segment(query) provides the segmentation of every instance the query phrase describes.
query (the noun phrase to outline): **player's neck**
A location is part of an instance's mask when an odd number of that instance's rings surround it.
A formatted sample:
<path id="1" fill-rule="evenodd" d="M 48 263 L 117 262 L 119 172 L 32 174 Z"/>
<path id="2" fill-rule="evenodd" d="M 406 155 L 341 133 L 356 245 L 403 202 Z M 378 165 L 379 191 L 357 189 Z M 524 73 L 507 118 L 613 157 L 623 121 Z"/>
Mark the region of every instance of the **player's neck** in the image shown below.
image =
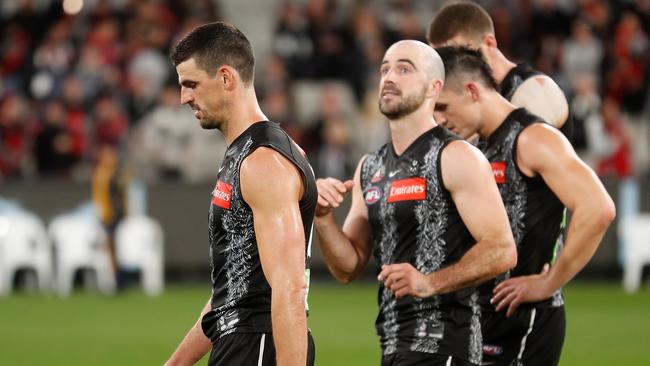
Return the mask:
<path id="1" fill-rule="evenodd" d="M 428 103 L 424 103 L 419 109 L 404 117 L 396 120 L 389 120 L 389 124 L 391 135 L 391 140 L 394 150 L 397 155 L 401 155 L 417 138 L 437 125 L 433 117 Z"/>
<path id="2" fill-rule="evenodd" d="M 481 110 L 483 123 L 478 133 L 482 139 L 487 139 L 504 123 L 506 118 L 517 108 L 504 98 L 494 89 L 482 102 L 482 106 Z"/>
<path id="3" fill-rule="evenodd" d="M 500 50 L 495 50 L 489 57 L 489 64 L 492 70 L 493 75 L 498 85 L 500 85 L 508 73 L 512 68 L 516 67 L 515 63 L 506 58 Z"/>
<path id="4" fill-rule="evenodd" d="M 229 145 L 239 136 L 254 123 L 261 121 L 268 120 L 260 108 L 255 92 L 253 88 L 242 89 L 242 91 L 236 98 L 238 99 L 232 103 L 232 109 L 224 130 L 222 131 L 227 144 Z"/>

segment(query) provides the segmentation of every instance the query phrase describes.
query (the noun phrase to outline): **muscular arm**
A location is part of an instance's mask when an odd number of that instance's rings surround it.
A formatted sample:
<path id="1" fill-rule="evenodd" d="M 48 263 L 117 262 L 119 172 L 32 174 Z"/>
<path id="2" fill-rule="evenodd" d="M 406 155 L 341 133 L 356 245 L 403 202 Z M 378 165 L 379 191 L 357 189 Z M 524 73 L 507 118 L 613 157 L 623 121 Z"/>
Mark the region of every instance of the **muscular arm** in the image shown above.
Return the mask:
<path id="1" fill-rule="evenodd" d="M 240 183 L 243 197 L 253 211 L 254 225 L 260 259 L 264 273 L 272 289 L 272 301 L 271 306 L 273 335 L 278 365 L 305 365 L 307 354 L 307 325 L 305 305 L 306 288 L 305 271 L 305 238 L 299 206 L 299 201 L 303 193 L 302 179 L 296 167 L 279 153 L 269 148 L 258 148 L 243 161 L 240 171 Z"/>
<path id="2" fill-rule="evenodd" d="M 545 75 L 539 75 L 528 78 L 518 87 L 513 96 L 511 102 L 518 107 L 524 107 L 534 114 L 553 125 L 558 129 L 562 127 L 568 118 L 569 108 L 567 100 L 563 92 L 555 82 L 549 77 Z"/>
<path id="3" fill-rule="evenodd" d="M 409 294 L 420 297 L 426 297 L 436 294 L 447 293 L 478 284 L 505 272 L 516 264 L 516 250 L 506 212 L 495 182 L 489 163 L 479 151 L 464 141 L 453 142 L 442 151 L 441 163 L 442 174 L 445 187 L 450 191 L 454 202 L 464 223 L 477 242 L 458 262 L 425 276 L 421 275 L 410 263 L 404 263 L 384 266 L 378 278 L 399 297 Z"/>
<path id="4" fill-rule="evenodd" d="M 317 181 L 319 195 L 315 221 L 315 227 L 322 253 L 329 270 L 335 278 L 342 282 L 347 283 L 357 277 L 364 269 L 369 259 L 371 251 L 370 229 L 367 210 L 360 184 L 360 172 L 363 159 L 361 159 L 355 172 L 354 179 L 345 182 L 341 182 L 333 178 L 319 179 Z M 352 203 L 342 229 L 335 221 L 332 209 L 339 207 L 345 197 L 352 190 Z"/>
<path id="5" fill-rule="evenodd" d="M 567 140 L 556 130 L 541 124 L 536 124 L 524 129 L 519 138 L 517 148 L 517 161 L 522 171 L 528 175 L 540 175 L 560 200 L 572 213 L 571 223 L 568 229 L 565 245 L 556 262 L 549 271 L 541 275 L 525 276 L 521 278 L 513 278 L 500 284 L 495 290 L 494 302 L 499 310 L 510 304 L 509 314 L 515 310 L 519 303 L 543 300 L 550 297 L 557 290 L 564 285 L 580 271 L 591 259 L 615 214 L 614 204 L 594 172 L 580 160 Z"/>
<path id="6" fill-rule="evenodd" d="M 203 317 L 211 308 L 211 300 L 210 298 L 203 308 L 197 321 L 194 325 L 188 332 L 178 347 L 167 362 L 166 361 L 165 366 L 180 366 L 193 365 L 197 362 L 211 349 L 212 345 L 209 339 L 205 335 L 201 327 L 201 321 Z"/>
<path id="7" fill-rule="evenodd" d="M 481 283 L 502 273 L 516 265 L 516 250 L 506 212 L 489 164 L 480 151 L 466 143 L 460 141 L 451 143 L 442 153 L 441 162 L 442 175 L 445 186 L 451 193 L 454 202 L 464 223 L 477 242 L 458 262 L 432 274 L 431 279 L 437 293 L 445 293 Z"/>

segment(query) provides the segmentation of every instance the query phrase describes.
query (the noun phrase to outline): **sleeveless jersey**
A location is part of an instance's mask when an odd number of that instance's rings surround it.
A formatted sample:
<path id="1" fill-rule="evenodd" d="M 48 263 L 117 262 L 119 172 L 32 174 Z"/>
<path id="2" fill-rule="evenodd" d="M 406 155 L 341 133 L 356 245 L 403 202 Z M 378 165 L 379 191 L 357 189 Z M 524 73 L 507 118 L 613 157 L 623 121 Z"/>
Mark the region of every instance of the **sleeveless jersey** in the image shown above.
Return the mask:
<path id="1" fill-rule="evenodd" d="M 516 146 L 519 134 L 528 126 L 534 123 L 543 123 L 541 118 L 533 115 L 523 108 L 513 111 L 485 142 L 479 145 L 491 164 L 495 179 L 507 212 L 517 249 L 518 259 L 516 267 L 479 287 L 481 305 L 488 310 L 495 308 L 489 302 L 495 285 L 506 278 L 540 273 L 545 263 L 552 263 L 564 243 L 564 206 L 554 193 L 546 184 L 541 176 L 530 178 L 521 172 L 516 162 Z M 539 307 L 548 306 L 560 306 L 564 303 L 559 289 L 551 299 L 534 304 Z"/>
<path id="2" fill-rule="evenodd" d="M 456 262 L 474 245 L 475 241 L 462 221 L 450 194 L 443 185 L 440 164 L 441 153 L 447 144 L 460 138 L 438 125 L 419 137 L 399 157 L 394 151 L 392 144 L 388 143 L 365 159 L 361 169 L 361 186 L 367 208 L 372 232 L 373 252 L 379 271 L 381 265 L 408 262 L 421 272 L 427 274 Z M 471 288 L 452 293 L 422 299 L 409 296 L 398 299 L 380 283 L 378 295 L 379 313 L 376 324 L 384 356 L 398 352 L 411 351 L 452 355 L 479 364 L 481 356 L 481 345 L 480 310 L 476 288 Z"/>
<path id="3" fill-rule="evenodd" d="M 313 172 L 302 151 L 276 123 L 268 121 L 255 123 L 237 137 L 227 149 L 217 177 L 217 182 L 212 194 L 209 215 L 209 241 L 212 289 L 211 310 L 203 317 L 202 326 L 205 333 L 213 342 L 221 336 L 232 333 L 272 333 L 271 314 L 271 288 L 263 272 L 258 251 L 252 211 L 249 205 L 243 200 L 240 184 L 240 168 L 243 160 L 256 149 L 260 147 L 268 147 L 280 153 L 297 167 L 302 177 L 304 188 L 303 196 L 299 203 L 305 238 L 306 258 L 305 276 L 309 284 L 309 264 L 313 218 L 317 199 L 317 191 Z M 283 184 L 269 181 L 268 184 Z"/>
<path id="4" fill-rule="evenodd" d="M 522 85 L 524 81 L 531 77 L 542 75 L 546 75 L 541 72 L 534 69 L 527 63 L 520 63 L 509 71 L 499 86 L 499 91 L 502 96 L 510 101 L 511 101 L 517 89 Z M 571 143 L 573 139 L 573 132 L 574 128 L 573 123 L 573 119 L 569 110 L 569 115 L 566 121 L 562 126 L 560 130 Z"/>

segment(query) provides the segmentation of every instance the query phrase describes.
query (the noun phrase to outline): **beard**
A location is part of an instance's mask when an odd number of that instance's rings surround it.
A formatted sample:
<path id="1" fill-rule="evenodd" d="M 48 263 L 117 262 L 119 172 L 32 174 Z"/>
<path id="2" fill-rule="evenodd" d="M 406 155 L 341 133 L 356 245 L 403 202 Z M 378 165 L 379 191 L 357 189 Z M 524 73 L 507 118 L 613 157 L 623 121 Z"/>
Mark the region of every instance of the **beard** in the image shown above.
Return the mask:
<path id="1" fill-rule="evenodd" d="M 217 129 L 223 132 L 222 128 L 225 122 L 225 115 L 228 113 L 223 113 L 230 110 L 230 105 L 225 101 L 221 101 L 216 108 L 212 109 L 218 113 L 208 115 L 206 111 L 202 110 L 203 117 L 199 121 L 201 127 L 206 130 L 212 130 Z"/>
<path id="2" fill-rule="evenodd" d="M 418 109 L 424 102 L 426 93 L 426 87 L 418 94 L 412 95 L 405 97 L 399 102 L 393 106 L 389 106 L 382 102 L 381 96 L 379 102 L 379 106 L 380 112 L 386 116 L 390 120 L 395 120 L 400 119 L 412 113 Z"/>
<path id="3" fill-rule="evenodd" d="M 207 130 L 220 129 L 221 123 L 212 119 L 201 119 L 200 121 L 200 125 L 203 129 Z"/>

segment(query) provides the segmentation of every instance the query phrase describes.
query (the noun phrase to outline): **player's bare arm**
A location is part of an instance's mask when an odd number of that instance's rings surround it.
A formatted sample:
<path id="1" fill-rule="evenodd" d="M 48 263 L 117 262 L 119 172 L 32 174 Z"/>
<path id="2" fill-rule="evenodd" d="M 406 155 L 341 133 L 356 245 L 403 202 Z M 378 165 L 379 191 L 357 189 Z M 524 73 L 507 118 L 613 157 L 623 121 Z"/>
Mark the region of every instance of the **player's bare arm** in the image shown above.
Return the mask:
<path id="1" fill-rule="evenodd" d="M 189 331 L 170 358 L 165 364 L 165 366 L 186 366 L 193 365 L 201 359 L 204 355 L 210 351 L 212 344 L 210 340 L 205 335 L 201 326 L 202 317 L 211 309 L 211 297 L 202 310 L 197 321 Z"/>
<path id="2" fill-rule="evenodd" d="M 277 151 L 263 147 L 257 149 L 242 162 L 240 174 L 240 183 L 243 197 L 253 211 L 254 224 L 260 259 L 264 273 L 272 289 L 271 305 L 273 338 L 275 344 L 278 365 L 305 365 L 307 356 L 307 326 L 305 300 L 307 286 L 304 273 L 305 265 L 305 241 L 299 205 L 304 190 L 301 176 L 297 168 Z"/>
<path id="3" fill-rule="evenodd" d="M 447 293 L 478 284 L 496 276 L 515 266 L 517 257 L 513 238 L 505 209 L 488 162 L 481 152 L 464 141 L 456 141 L 449 144 L 442 152 L 441 166 L 444 185 L 450 192 L 462 219 L 477 243 L 456 263 L 426 275 L 419 272 L 409 263 L 384 265 L 378 278 L 399 297 L 407 295 L 422 297 Z"/>
<path id="4" fill-rule="evenodd" d="M 359 275 L 366 266 L 371 254 L 370 226 L 369 226 L 367 209 L 365 205 L 360 183 L 360 171 L 364 158 L 362 158 L 357 167 L 353 180 L 342 182 L 333 178 L 318 179 L 317 184 L 319 197 L 314 222 L 322 253 L 328 268 L 334 277 L 341 282 L 348 283 Z M 342 229 L 336 224 L 332 210 L 339 206 L 350 192 L 352 192 L 352 200 L 350 208 Z"/>
<path id="5" fill-rule="evenodd" d="M 526 128 L 519 137 L 517 148 L 517 162 L 522 171 L 529 176 L 540 175 L 549 187 L 572 213 L 571 222 L 568 229 L 565 245 L 556 262 L 548 271 L 538 275 L 513 278 L 503 282 L 496 287 L 493 302 L 497 307 L 497 311 L 508 309 L 507 315 L 512 314 L 521 303 L 537 301 L 546 299 L 573 278 L 587 263 L 591 259 L 611 222 L 615 216 L 615 208 L 613 202 L 595 173 L 578 157 L 568 141 L 560 132 L 546 125 L 535 124 Z"/>
<path id="6" fill-rule="evenodd" d="M 561 128 L 568 118 L 569 112 L 569 108 L 567 100 L 563 92 L 557 84 L 549 77 L 545 75 L 540 75 L 527 78 L 517 89 L 512 98 L 512 103 L 519 107 L 524 107 L 537 116 L 550 123 L 557 128 Z"/>

